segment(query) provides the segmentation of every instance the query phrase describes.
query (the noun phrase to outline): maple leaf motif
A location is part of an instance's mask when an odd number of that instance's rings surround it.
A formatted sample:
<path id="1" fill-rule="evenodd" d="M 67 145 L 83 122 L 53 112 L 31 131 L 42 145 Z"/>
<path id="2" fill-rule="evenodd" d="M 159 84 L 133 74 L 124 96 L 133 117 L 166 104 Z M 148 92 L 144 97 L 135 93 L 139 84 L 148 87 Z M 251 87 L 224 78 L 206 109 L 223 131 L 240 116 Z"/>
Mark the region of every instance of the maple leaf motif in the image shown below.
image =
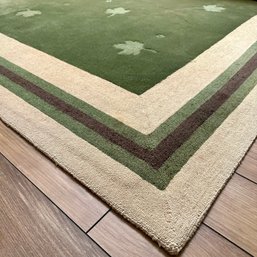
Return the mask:
<path id="1" fill-rule="evenodd" d="M 204 5 L 203 7 L 205 11 L 212 12 L 221 12 L 225 10 L 227 8 L 220 7 L 216 5 Z"/>
<path id="2" fill-rule="evenodd" d="M 165 38 L 165 35 L 159 34 L 158 35 L 157 33 L 156 38 L 160 39 Z"/>
<path id="3" fill-rule="evenodd" d="M 125 14 L 130 12 L 130 10 L 127 10 L 122 7 L 118 7 L 118 8 L 111 9 L 107 9 L 105 13 L 108 14 L 109 14 L 111 15 L 107 17 L 112 17 L 112 16 Z"/>
<path id="4" fill-rule="evenodd" d="M 18 12 L 17 11 L 16 16 L 31 17 L 35 16 L 36 15 L 40 15 L 42 14 L 41 11 L 26 9 L 28 10 Z"/>
<path id="5" fill-rule="evenodd" d="M 155 50 L 144 48 L 144 44 L 136 41 L 125 41 L 125 43 L 123 44 L 115 44 L 114 47 L 118 49 L 119 49 L 123 50 L 118 53 L 118 54 L 123 55 L 138 55 L 140 54 L 142 50 L 148 51 L 154 53 L 158 53 Z"/>

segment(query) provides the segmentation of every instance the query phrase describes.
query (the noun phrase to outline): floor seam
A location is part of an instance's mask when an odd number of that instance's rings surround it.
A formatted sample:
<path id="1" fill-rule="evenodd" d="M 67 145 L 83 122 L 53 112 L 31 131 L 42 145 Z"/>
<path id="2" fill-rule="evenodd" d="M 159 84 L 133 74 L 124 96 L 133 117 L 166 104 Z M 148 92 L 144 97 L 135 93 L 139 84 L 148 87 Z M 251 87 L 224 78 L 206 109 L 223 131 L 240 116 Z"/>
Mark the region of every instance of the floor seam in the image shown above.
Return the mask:
<path id="1" fill-rule="evenodd" d="M 253 180 L 241 174 L 236 171 L 235 173 L 241 177 L 251 182 L 257 186 L 257 182 L 256 182 Z M 257 169 L 256 167 L 256 171 L 257 173 Z"/>
<path id="2" fill-rule="evenodd" d="M 236 243 L 232 241 L 228 238 L 213 228 L 207 224 L 206 224 L 204 220 L 203 224 L 211 230 L 216 233 L 223 238 L 238 248 L 247 254 L 252 257 L 254 257 L 253 255 L 248 252 L 248 251 L 244 249 L 240 246 L 236 244 Z"/>
<path id="3" fill-rule="evenodd" d="M 101 245 L 97 243 L 98 242 L 94 240 L 91 236 L 87 234 L 88 237 L 100 248 L 110 257 L 112 257 Z"/>
<path id="4" fill-rule="evenodd" d="M 94 243 L 110 257 L 111 257 L 98 243 L 89 236 L 85 230 L 81 227 L 71 218 L 55 203 L 39 188 L 20 170 L 17 166 L 13 164 L 13 162 L 8 159 L 2 152 L 0 152 L 0 156 L 1 156 L 14 167 L 15 167 L 18 172 L 26 179 L 38 190 L 59 210 L 60 210 L 61 213 L 65 215 L 65 217 L 67 217 L 69 221 L 73 223 L 77 228 L 85 234 L 85 236 L 89 237 Z M 110 209 L 94 224 L 96 224 L 112 209 Z"/>
<path id="5" fill-rule="evenodd" d="M 99 219 L 84 233 L 88 234 L 101 220 L 112 210 L 110 209 L 112 208 L 108 209 L 108 211 Z"/>

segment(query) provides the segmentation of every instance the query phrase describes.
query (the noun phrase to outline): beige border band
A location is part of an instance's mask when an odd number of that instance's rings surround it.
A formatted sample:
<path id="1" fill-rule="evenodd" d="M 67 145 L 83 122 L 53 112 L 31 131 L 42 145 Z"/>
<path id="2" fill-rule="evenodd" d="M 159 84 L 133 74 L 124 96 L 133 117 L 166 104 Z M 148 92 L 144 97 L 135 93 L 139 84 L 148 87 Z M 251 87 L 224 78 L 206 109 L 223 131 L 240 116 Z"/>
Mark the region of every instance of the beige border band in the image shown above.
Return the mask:
<path id="1" fill-rule="evenodd" d="M 253 43 L 257 41 L 257 15 L 243 24 L 220 41 L 188 64 L 143 94 L 139 96 L 125 90 L 107 81 L 75 67 L 42 52 L 17 41 L 0 33 L 0 56 L 21 67 L 41 78 L 90 104 L 96 108 L 144 134 L 148 134 L 152 132 L 162 123 L 198 93 L 225 70 L 247 50 Z M 69 74 L 64 77 L 63 74 Z"/>
<path id="2" fill-rule="evenodd" d="M 125 217 L 138 226 L 171 253 L 177 253 L 192 235 L 225 182 L 231 175 L 257 134 L 257 85 L 240 105 L 225 121 L 194 155 L 174 178 L 164 191 L 160 191 L 127 168 L 85 141 L 81 139 L 65 128 L 0 85 L 0 117 L 60 165 L 106 201 Z"/>

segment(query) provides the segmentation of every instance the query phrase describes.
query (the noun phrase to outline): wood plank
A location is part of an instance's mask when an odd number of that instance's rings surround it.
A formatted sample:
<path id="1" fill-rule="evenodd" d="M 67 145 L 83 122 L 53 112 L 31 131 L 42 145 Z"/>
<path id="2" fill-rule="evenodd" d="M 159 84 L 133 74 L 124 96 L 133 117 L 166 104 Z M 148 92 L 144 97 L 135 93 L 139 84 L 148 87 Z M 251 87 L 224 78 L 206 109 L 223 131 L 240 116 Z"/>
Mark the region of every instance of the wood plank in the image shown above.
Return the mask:
<path id="1" fill-rule="evenodd" d="M 252 147 L 247 154 L 243 161 L 239 167 L 236 172 L 249 179 L 256 183 L 257 183 L 257 143 L 255 142 Z"/>
<path id="2" fill-rule="evenodd" d="M 216 257 L 220 256 L 235 257 L 249 257 L 251 256 L 230 242 L 220 235 L 203 224 L 202 224 L 197 232 L 180 256 L 183 257 Z"/>
<path id="3" fill-rule="evenodd" d="M 125 221 L 123 218 L 111 211 L 89 232 L 89 236 L 92 238 L 104 249 L 113 257 L 132 257 L 140 257 L 144 256 L 151 257 L 160 257 L 169 256 L 166 252 L 158 247 L 153 241 L 138 230 L 132 225 Z"/>
<path id="4" fill-rule="evenodd" d="M 254 143 L 249 151 L 249 154 L 246 155 L 248 155 L 255 159 L 256 161 L 257 157 L 257 141 L 256 139 L 255 143 Z"/>
<path id="5" fill-rule="evenodd" d="M 9 160 L 35 185 L 45 194 L 64 212 L 77 224 L 85 231 L 86 231 L 110 209 L 98 198 L 69 175 L 58 167 L 26 141 L 0 121 L 0 152 Z"/>
<path id="6" fill-rule="evenodd" d="M 0 154 L 0 168 L 2 175 L 0 178 L 0 221 L 0 256 L 9 257 L 19 256 L 20 257 L 30 257 L 35 256 L 39 257 L 52 256 L 58 257 L 67 256 L 74 256 L 107 257 L 107 254 L 97 245 L 65 215 L 12 165 Z"/>
<path id="7" fill-rule="evenodd" d="M 236 174 L 235 174 L 223 191 L 213 206 L 204 222 L 206 224 L 254 256 L 257 256 L 257 185 L 254 183 Z"/>
<path id="8" fill-rule="evenodd" d="M 160 257 L 169 256 L 166 252 L 161 249 L 149 238 L 144 235 L 138 230 L 125 221 L 118 215 L 110 211 L 89 233 L 90 237 L 94 239 L 104 249 L 113 257 L 131 257 L 129 256 L 138 257 L 146 256 L 149 257 Z M 208 257 L 206 256 L 215 257 L 220 256 L 221 251 L 224 256 L 239 256 L 244 257 L 249 255 L 245 253 L 239 248 L 234 245 L 205 226 L 203 224 L 180 256 L 187 257 Z"/>

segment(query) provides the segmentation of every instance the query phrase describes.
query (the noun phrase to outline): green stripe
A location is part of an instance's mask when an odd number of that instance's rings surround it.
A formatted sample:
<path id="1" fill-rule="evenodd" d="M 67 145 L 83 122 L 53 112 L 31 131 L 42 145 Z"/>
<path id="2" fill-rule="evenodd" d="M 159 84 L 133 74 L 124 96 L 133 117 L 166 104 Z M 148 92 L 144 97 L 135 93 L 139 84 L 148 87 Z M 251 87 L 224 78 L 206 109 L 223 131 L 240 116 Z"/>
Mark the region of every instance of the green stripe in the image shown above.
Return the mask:
<path id="1" fill-rule="evenodd" d="M 150 167 L 149 165 L 130 154 L 120 147 L 112 144 L 91 130 L 85 127 L 65 114 L 62 113 L 33 94 L 29 92 L 2 76 L 0 76 L 0 82 L 8 89 L 38 109 L 64 126 L 83 139 L 87 141 L 116 160 L 128 167 L 143 178 L 160 189 L 165 189 L 174 175 L 175 175 L 188 160 L 197 150 L 221 124 L 232 111 L 239 105 L 249 92 L 253 89 L 257 82 L 257 71 L 252 74 L 238 90 L 230 97 L 228 101 L 213 114 L 191 137 L 182 147 L 177 150 L 173 156 L 169 158 L 163 166 L 157 171 Z"/>
<path id="2" fill-rule="evenodd" d="M 205 102 L 210 98 L 228 81 L 256 54 L 257 50 L 257 41 L 236 61 L 226 70 L 212 82 L 200 92 L 193 98 L 189 101 L 173 115 L 154 131 L 151 135 L 156 141 L 154 145 L 156 146 L 161 140 L 165 138 L 167 134 L 169 134 L 194 112 Z"/>
<path id="3" fill-rule="evenodd" d="M 178 149 L 173 156 L 170 157 L 160 169 L 160 171 L 166 174 L 168 173 L 171 177 L 175 175 L 188 160 L 201 146 L 215 131 L 224 121 L 242 102 L 245 98 L 250 92 L 257 84 L 257 69 L 237 91 L 230 97 L 228 101 L 223 104 L 200 128 L 195 131 L 188 141 L 183 144 L 183 146 Z M 236 126 L 238 125 L 234 124 Z"/>
<path id="4" fill-rule="evenodd" d="M 56 96 L 80 110 L 93 117 L 97 120 L 138 144 L 146 148 L 152 149 L 156 147 L 160 142 L 163 139 L 177 127 L 182 122 L 196 110 L 219 89 L 257 52 L 257 42 L 253 46 L 248 49 L 245 54 L 232 65 L 227 70 L 211 83 L 196 96 L 187 103 L 179 110 L 152 133 L 149 135 L 145 135 L 129 127 L 115 119 L 98 110 L 86 103 L 65 92 L 57 87 L 54 86 L 26 71 L 2 58 L 0 58 L 0 63 L 11 70 L 37 85 L 48 92 Z"/>

